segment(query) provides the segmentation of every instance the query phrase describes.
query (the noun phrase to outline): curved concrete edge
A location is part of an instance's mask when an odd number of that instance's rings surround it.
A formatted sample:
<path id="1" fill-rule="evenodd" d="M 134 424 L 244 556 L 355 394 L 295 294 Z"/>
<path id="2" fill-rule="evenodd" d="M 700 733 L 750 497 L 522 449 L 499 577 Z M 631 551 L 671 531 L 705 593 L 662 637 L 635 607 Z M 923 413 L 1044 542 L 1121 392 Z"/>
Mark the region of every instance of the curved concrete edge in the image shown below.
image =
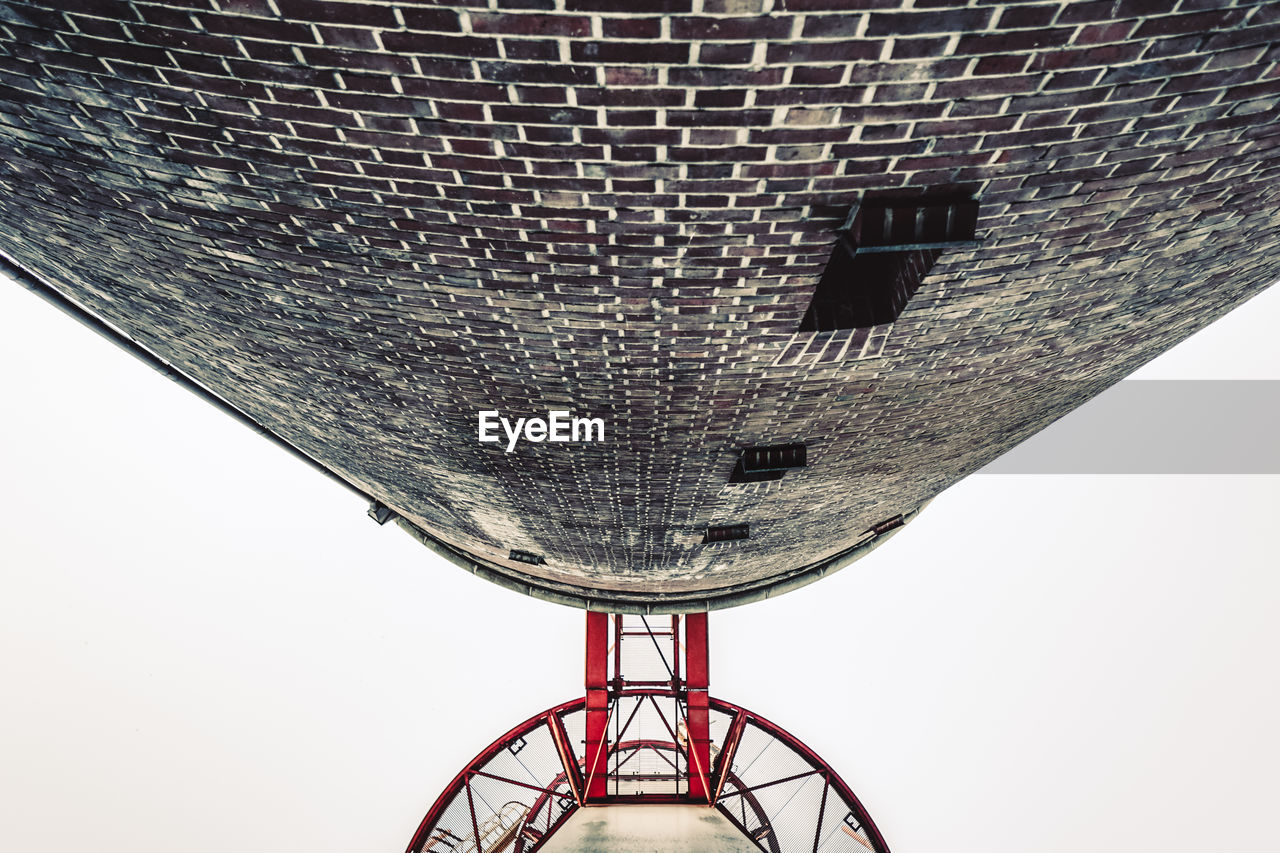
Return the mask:
<path id="1" fill-rule="evenodd" d="M 928 505 L 928 501 L 903 514 L 903 525 L 880 534 L 869 533 L 849 548 L 832 557 L 772 578 L 715 590 L 691 592 L 687 594 L 653 593 L 627 593 L 610 590 L 581 590 L 493 564 L 444 542 L 402 516 L 397 516 L 396 521 L 400 527 L 436 554 L 472 574 L 510 590 L 541 600 L 592 611 L 641 615 L 656 614 L 680 614 L 725 609 L 776 597 L 834 573 L 863 557 L 896 535 Z"/>
<path id="2" fill-rule="evenodd" d="M 846 550 L 827 560 L 761 581 L 687 595 L 626 593 L 600 590 L 598 595 L 589 595 L 569 585 L 548 581 L 488 562 L 449 545 L 397 514 L 396 523 L 428 548 L 458 566 L 493 583 L 534 598 L 588 610 L 636 614 L 659 614 L 700 612 L 723 609 L 770 598 L 805 585 L 834 572 L 865 555 L 899 531 L 899 527 L 878 535 L 868 534 Z M 122 349 L 354 493 L 371 502 L 381 503 L 373 496 L 260 423 L 102 319 L 93 314 L 0 249 L 0 271 Z M 902 516 L 905 526 L 929 501 Z"/>

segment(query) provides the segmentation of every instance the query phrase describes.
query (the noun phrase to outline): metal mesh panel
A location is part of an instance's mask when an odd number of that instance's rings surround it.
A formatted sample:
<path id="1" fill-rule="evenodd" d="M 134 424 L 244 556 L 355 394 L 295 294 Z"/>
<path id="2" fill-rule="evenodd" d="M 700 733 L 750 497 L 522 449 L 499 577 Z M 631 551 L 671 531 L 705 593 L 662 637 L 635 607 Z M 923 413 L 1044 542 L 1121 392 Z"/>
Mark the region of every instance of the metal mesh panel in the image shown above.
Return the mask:
<path id="1" fill-rule="evenodd" d="M 616 755 L 619 762 L 619 771 L 610 781 L 610 793 L 618 797 L 658 795 L 674 795 L 685 793 L 687 788 L 676 769 L 677 752 L 671 744 L 647 743 L 638 745 L 629 745 L 619 749 Z"/>
<path id="2" fill-rule="evenodd" d="M 814 833 L 824 781 L 816 775 L 808 775 L 753 792 L 768 821 L 782 851 L 805 850 L 810 847 Z"/>
<path id="3" fill-rule="evenodd" d="M 731 777 L 725 784 L 721 798 L 718 803 L 719 808 L 730 816 L 749 836 L 756 838 L 762 828 L 767 828 L 767 818 L 755 808 L 753 799 L 740 795 L 741 786 Z"/>
<path id="4" fill-rule="evenodd" d="M 819 835 L 819 850 L 825 853 L 866 853 L 875 849 L 871 839 L 849 806 L 832 789 L 828 794 L 828 798 Z"/>
<path id="5" fill-rule="evenodd" d="M 483 772 L 539 787 L 546 787 L 554 777 L 564 772 L 560 758 L 548 728 L 543 725 L 515 739 L 483 766 Z"/>
<path id="6" fill-rule="evenodd" d="M 577 805 L 548 722 L 552 711 L 521 726 L 517 732 L 492 745 L 464 773 L 433 811 L 438 817 L 418 835 L 416 849 L 424 853 L 513 853 L 528 849 L 555 828 Z"/>
<path id="7" fill-rule="evenodd" d="M 561 714 L 560 718 L 565 728 L 569 742 L 576 756 L 580 757 L 584 754 L 585 742 L 585 711 L 580 707 Z"/>
<path id="8" fill-rule="evenodd" d="M 609 792 L 617 796 L 662 794 L 671 795 L 687 793 L 687 781 L 681 773 L 687 761 L 682 749 L 677 749 L 682 711 L 674 696 L 622 696 L 615 707 L 612 740 L 617 745 L 609 763 L 610 777 Z"/>
<path id="9" fill-rule="evenodd" d="M 828 769 L 795 742 L 789 741 L 750 718 L 745 724 L 717 805 L 760 849 L 772 853 L 795 851 L 822 851 L 826 853 L 865 853 L 883 850 L 866 826 L 865 813 L 852 797 L 847 798 Z M 727 714 L 718 722 L 713 716 L 713 733 L 717 727 L 732 728 L 731 717 Z"/>
<path id="10" fill-rule="evenodd" d="M 459 791 L 455 795 L 429 836 L 424 849 L 433 853 L 440 851 L 459 851 L 463 842 L 474 838 L 474 832 L 470 819 L 470 811 L 465 791 Z"/>
<path id="11" fill-rule="evenodd" d="M 621 634 L 618 652 L 619 670 L 627 684 L 664 684 L 671 682 L 676 666 L 676 645 L 672 635 L 673 625 L 677 624 L 676 617 L 662 615 L 650 616 L 621 615 L 614 618 L 621 620 Z"/>
<path id="12" fill-rule="evenodd" d="M 710 734 L 713 755 L 718 755 L 723 747 L 726 735 L 733 719 L 732 715 L 718 710 L 713 709 L 709 712 Z"/>
<path id="13" fill-rule="evenodd" d="M 753 726 L 744 731 L 733 760 L 732 771 L 736 777 L 741 778 L 745 775 L 748 779 L 752 778 L 751 773 L 758 761 L 763 758 L 766 753 L 777 745 L 777 741 Z M 750 782 L 744 783 L 749 786 Z"/>

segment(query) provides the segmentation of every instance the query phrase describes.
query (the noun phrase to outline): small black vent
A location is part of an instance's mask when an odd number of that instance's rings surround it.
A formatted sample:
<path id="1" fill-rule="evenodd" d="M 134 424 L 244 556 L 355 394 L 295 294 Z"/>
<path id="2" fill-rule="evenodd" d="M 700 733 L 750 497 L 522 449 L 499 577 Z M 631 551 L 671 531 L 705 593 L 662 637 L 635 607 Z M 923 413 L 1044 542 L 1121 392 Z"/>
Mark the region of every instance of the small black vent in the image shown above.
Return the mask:
<path id="1" fill-rule="evenodd" d="M 545 564 L 545 559 L 540 555 L 520 550 L 512 549 L 509 554 L 509 560 L 535 565 L 540 565 Z"/>
<path id="2" fill-rule="evenodd" d="M 970 200 L 895 201 L 865 202 L 853 217 L 850 227 L 840 235 L 799 331 L 825 331 L 864 328 L 894 322 L 944 250 L 972 246 L 978 214 L 978 204 Z"/>
<path id="3" fill-rule="evenodd" d="M 799 443 L 793 444 L 752 447 L 744 449 L 730 477 L 730 483 L 744 483 L 768 481 L 780 479 L 786 471 L 792 468 L 805 467 L 807 463 L 806 445 Z"/>
<path id="4" fill-rule="evenodd" d="M 799 443 L 748 448 L 743 451 L 741 459 L 744 471 L 749 473 L 784 470 L 797 467 L 806 467 L 806 445 Z"/>
<path id="5" fill-rule="evenodd" d="M 703 543 L 714 543 L 750 539 L 749 524 L 744 524 L 708 526 L 704 536 Z"/>
<path id="6" fill-rule="evenodd" d="M 904 516 L 900 514 L 889 519 L 883 521 L 870 528 L 867 532 L 878 536 L 897 528 L 902 527 L 905 523 Z"/>

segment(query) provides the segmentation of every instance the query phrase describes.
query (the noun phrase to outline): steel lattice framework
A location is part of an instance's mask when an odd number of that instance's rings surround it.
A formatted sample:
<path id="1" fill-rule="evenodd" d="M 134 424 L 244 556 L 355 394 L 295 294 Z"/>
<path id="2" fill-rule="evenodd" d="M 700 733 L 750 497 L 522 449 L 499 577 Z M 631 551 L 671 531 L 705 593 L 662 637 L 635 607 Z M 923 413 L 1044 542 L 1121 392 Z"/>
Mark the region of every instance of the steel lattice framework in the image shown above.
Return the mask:
<path id="1" fill-rule="evenodd" d="M 407 853 L 531 853 L 540 849 L 577 809 L 642 802 L 713 806 L 765 853 L 866 853 L 889 853 L 883 837 L 852 790 L 828 764 L 790 733 L 756 713 L 707 695 L 706 615 L 646 617 L 587 614 L 587 695 L 543 711 L 514 727 L 484 749 L 453 780 L 432 805 L 407 848 Z"/>

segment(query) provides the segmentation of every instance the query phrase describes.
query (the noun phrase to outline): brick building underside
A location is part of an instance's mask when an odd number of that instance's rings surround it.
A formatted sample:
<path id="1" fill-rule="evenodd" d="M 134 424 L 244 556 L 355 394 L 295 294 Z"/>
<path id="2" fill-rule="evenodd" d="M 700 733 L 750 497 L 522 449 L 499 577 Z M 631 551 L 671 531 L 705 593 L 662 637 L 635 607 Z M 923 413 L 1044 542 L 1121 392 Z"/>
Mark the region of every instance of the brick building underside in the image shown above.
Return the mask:
<path id="1" fill-rule="evenodd" d="M 945 4 L 912 12 L 875 0 L 655 0 L 644 5 L 582 0 L 423 5 L 292 0 L 86 0 L 44 3 L 1 0 L 0 14 L 0 251 L 397 513 L 406 529 L 472 571 L 540 597 L 621 610 L 714 608 L 775 593 L 838 568 L 884 539 L 881 529 L 1280 277 L 1279 3 L 1197 1 Z M 917 201 L 945 193 L 978 201 L 977 244 L 942 252 L 896 321 L 867 328 L 799 331 L 846 217 L 869 199 Z M 477 411 L 528 417 L 563 408 L 606 420 L 606 442 L 503 446 L 477 442 Z M 809 464 L 771 482 L 729 483 L 743 447 L 804 442 Z M 750 524 L 749 540 L 703 545 L 708 525 Z M 542 556 L 539 566 L 510 560 L 512 549 Z"/>

